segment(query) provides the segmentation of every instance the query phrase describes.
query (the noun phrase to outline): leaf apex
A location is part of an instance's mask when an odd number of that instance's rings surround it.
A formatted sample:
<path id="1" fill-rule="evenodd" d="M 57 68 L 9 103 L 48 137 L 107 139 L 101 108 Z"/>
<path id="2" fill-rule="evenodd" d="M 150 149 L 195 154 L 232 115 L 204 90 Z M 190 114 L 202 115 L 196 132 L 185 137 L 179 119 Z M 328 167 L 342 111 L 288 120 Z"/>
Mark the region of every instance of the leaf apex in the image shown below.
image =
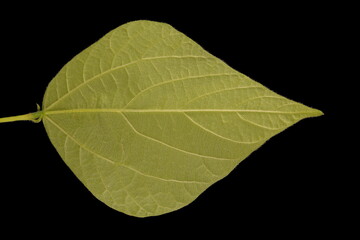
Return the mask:
<path id="1" fill-rule="evenodd" d="M 322 111 L 317 109 L 311 108 L 311 111 L 309 112 L 310 116 L 308 117 L 316 117 L 323 116 L 324 114 Z"/>

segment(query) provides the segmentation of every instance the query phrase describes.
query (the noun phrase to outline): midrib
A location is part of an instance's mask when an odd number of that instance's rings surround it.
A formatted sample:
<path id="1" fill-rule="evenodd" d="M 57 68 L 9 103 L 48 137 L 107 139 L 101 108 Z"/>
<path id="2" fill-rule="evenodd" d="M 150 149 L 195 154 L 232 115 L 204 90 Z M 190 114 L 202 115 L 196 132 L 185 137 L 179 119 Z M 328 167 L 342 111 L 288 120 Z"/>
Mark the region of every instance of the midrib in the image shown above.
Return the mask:
<path id="1" fill-rule="evenodd" d="M 66 114 L 75 113 L 176 113 L 199 112 L 234 112 L 263 113 L 286 114 L 295 114 L 310 113 L 308 112 L 294 112 L 278 111 L 266 110 L 246 109 L 71 109 L 67 110 L 56 110 L 44 111 L 44 115 Z"/>

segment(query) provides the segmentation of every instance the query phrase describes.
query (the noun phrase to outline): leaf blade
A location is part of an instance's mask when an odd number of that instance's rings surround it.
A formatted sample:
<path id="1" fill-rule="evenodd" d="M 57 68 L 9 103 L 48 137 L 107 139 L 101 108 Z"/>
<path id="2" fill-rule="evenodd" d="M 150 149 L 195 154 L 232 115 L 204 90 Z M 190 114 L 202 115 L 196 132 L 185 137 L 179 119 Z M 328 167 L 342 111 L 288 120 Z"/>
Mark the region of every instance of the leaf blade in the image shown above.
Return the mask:
<path id="1" fill-rule="evenodd" d="M 190 203 L 207 188 L 230 173 L 235 166 L 270 138 L 303 118 L 320 115 L 321 112 L 285 98 L 271 91 L 253 80 L 229 67 L 222 61 L 211 55 L 190 39 L 167 24 L 145 21 L 136 21 L 124 25 L 114 30 L 72 59 L 50 83 L 44 97 L 43 109 L 44 113 L 43 121 L 51 141 L 65 162 L 75 174 L 95 196 L 109 206 L 130 215 L 141 217 L 159 215 L 178 209 Z"/>

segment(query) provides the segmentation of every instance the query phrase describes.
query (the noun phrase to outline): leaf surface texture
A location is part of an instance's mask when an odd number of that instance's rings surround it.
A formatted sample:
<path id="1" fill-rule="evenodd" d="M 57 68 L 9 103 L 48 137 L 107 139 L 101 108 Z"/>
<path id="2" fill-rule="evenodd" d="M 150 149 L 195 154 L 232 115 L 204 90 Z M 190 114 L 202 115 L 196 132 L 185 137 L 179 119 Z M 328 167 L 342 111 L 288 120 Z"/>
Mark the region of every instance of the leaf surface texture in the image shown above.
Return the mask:
<path id="1" fill-rule="evenodd" d="M 135 21 L 123 25 L 112 31 L 68 62 L 51 82 L 46 91 L 43 104 L 44 117 L 43 121 L 49 137 L 64 161 L 94 196 L 112 208 L 130 215 L 141 217 L 158 215 L 173 211 L 189 204 L 211 185 L 231 172 L 239 163 L 271 137 L 304 118 L 321 115 L 321 112 L 278 95 L 265 87 L 233 69 L 217 58 L 208 53 L 196 43 L 186 36 L 167 24 L 148 21 Z"/>

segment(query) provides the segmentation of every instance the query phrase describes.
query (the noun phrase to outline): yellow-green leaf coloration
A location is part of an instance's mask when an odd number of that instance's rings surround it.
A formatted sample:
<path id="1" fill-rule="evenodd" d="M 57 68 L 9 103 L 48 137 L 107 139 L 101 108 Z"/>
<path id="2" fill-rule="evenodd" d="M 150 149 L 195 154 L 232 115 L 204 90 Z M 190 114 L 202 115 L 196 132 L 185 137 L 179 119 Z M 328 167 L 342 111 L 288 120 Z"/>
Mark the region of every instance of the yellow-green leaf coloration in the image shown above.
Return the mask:
<path id="1" fill-rule="evenodd" d="M 110 32 L 97 42 L 79 54 L 66 64 L 50 83 L 45 94 L 42 111 L 17 117 L 3 118 L 0 122 L 20 120 L 42 120 L 51 141 L 64 161 L 94 196 L 112 208 L 132 216 L 142 217 L 159 215 L 173 211 L 189 204 L 210 186 L 230 173 L 239 163 L 271 137 L 304 118 L 322 115 L 321 112 L 290 100 L 279 95 L 231 68 L 223 62 L 210 54 L 189 38 L 165 23 L 146 21 L 136 21 L 125 24 Z"/>

